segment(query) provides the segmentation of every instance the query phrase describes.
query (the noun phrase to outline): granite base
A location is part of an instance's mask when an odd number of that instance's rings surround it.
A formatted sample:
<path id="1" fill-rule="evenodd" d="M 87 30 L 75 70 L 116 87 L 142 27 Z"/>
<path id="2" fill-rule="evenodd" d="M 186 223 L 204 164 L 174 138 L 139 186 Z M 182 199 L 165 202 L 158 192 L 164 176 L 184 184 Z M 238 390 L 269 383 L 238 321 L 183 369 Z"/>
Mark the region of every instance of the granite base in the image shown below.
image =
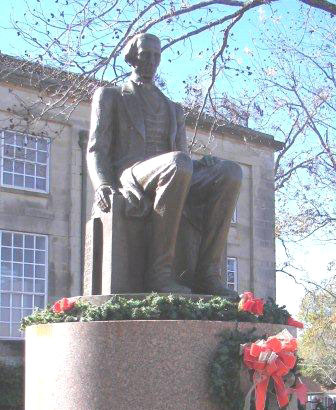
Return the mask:
<path id="1" fill-rule="evenodd" d="M 26 331 L 26 410 L 174 410 L 226 410 L 211 401 L 208 378 L 209 363 L 219 343 L 219 334 L 225 329 L 234 329 L 237 325 L 239 330 L 246 330 L 257 326 L 256 334 L 273 335 L 285 328 L 280 325 L 201 321 L 156 321 L 119 321 L 51 324 L 30 326 Z M 246 373 L 242 378 L 242 387 L 245 392 L 250 387 Z M 296 329 L 287 327 L 294 335 Z"/>

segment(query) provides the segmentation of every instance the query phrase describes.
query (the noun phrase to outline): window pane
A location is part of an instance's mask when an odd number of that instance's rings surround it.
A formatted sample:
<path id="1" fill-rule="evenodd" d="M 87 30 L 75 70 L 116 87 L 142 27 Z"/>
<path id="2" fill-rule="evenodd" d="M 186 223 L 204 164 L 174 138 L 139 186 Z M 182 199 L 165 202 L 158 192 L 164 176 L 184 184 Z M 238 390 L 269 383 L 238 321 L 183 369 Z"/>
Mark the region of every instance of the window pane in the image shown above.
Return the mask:
<path id="1" fill-rule="evenodd" d="M 14 147 L 9 145 L 4 145 L 4 156 L 12 158 L 14 157 Z"/>
<path id="2" fill-rule="evenodd" d="M 36 148 L 36 139 L 37 138 L 28 136 L 27 139 L 27 148 L 37 149 Z"/>
<path id="3" fill-rule="evenodd" d="M 13 275 L 16 276 L 22 277 L 23 273 L 23 265 L 18 263 L 13 263 Z"/>
<path id="4" fill-rule="evenodd" d="M 23 258 L 23 250 L 20 248 L 14 248 L 13 251 L 13 261 L 18 262 L 22 262 Z"/>
<path id="5" fill-rule="evenodd" d="M 36 165 L 36 175 L 40 177 L 44 177 L 45 179 L 46 175 L 46 166 L 44 165 Z"/>
<path id="6" fill-rule="evenodd" d="M 45 276 L 45 267 L 42 265 L 36 265 L 35 268 L 35 277 L 40 278 L 44 278 Z"/>
<path id="7" fill-rule="evenodd" d="M 34 265 L 32 264 L 25 264 L 24 267 L 24 276 L 27 277 L 33 277 L 34 275 Z"/>
<path id="8" fill-rule="evenodd" d="M 15 142 L 19 147 L 23 147 L 25 144 L 25 138 L 23 134 L 16 134 L 15 138 Z"/>
<path id="9" fill-rule="evenodd" d="M 35 182 L 34 177 L 26 176 L 25 179 L 25 187 L 27 188 L 34 189 L 35 187 Z"/>
<path id="10" fill-rule="evenodd" d="M 38 293 L 44 293 L 45 291 L 45 281 L 43 280 L 36 280 L 35 283 L 35 292 Z"/>
<path id="11" fill-rule="evenodd" d="M 16 147 L 15 150 L 15 158 L 18 159 L 25 159 L 25 150 L 24 148 Z"/>
<path id="12" fill-rule="evenodd" d="M 14 133 L 9 131 L 5 131 L 4 134 L 4 139 L 7 144 L 14 144 L 14 135 L 15 135 Z"/>
<path id="13" fill-rule="evenodd" d="M 35 165 L 31 163 L 25 163 L 25 173 L 28 175 L 34 176 L 35 174 Z"/>
<path id="14" fill-rule="evenodd" d="M 29 248 L 33 249 L 34 247 L 34 236 L 30 235 L 25 235 L 25 237 L 24 244 L 25 248 Z"/>
<path id="15" fill-rule="evenodd" d="M 24 279 L 24 292 L 33 292 L 33 280 L 29 279 Z"/>
<path id="16" fill-rule="evenodd" d="M 33 296 L 31 295 L 23 295 L 23 307 L 28 308 L 34 307 L 33 306 Z"/>
<path id="17" fill-rule="evenodd" d="M 16 173 L 23 174 L 24 172 L 24 162 L 20 161 L 15 161 L 14 164 L 14 172 Z"/>
<path id="18" fill-rule="evenodd" d="M 36 249 L 44 250 L 45 248 L 45 237 L 39 236 L 37 236 L 36 239 Z"/>
<path id="19" fill-rule="evenodd" d="M 45 179 L 37 178 L 36 179 L 36 189 L 43 190 L 45 191 L 46 189 L 46 181 Z"/>
<path id="20" fill-rule="evenodd" d="M 21 307 L 22 303 L 21 299 L 21 295 L 19 294 L 13 294 L 12 297 L 12 306 L 15 307 Z"/>
<path id="21" fill-rule="evenodd" d="M 10 174 L 4 172 L 3 175 L 3 184 L 8 185 L 13 185 L 13 176 L 14 175 Z"/>
<path id="22" fill-rule="evenodd" d="M 17 323 L 21 321 L 22 316 L 21 309 L 12 309 L 12 321 Z"/>
<path id="23" fill-rule="evenodd" d="M 235 260 L 233 259 L 228 259 L 227 264 L 228 270 L 233 271 L 235 270 Z"/>
<path id="24" fill-rule="evenodd" d="M 4 171 L 8 171 L 12 172 L 13 170 L 13 160 L 5 158 L 4 157 L 3 164 L 3 169 Z"/>
<path id="25" fill-rule="evenodd" d="M 12 249 L 7 247 L 2 247 L 1 250 L 1 259 L 4 261 L 11 261 L 12 259 Z"/>
<path id="26" fill-rule="evenodd" d="M 5 307 L 10 307 L 10 295 L 7 293 L 3 293 L 1 294 L 0 295 L 0 306 Z"/>
<path id="27" fill-rule="evenodd" d="M 48 147 L 48 142 L 47 140 L 42 138 L 38 138 L 37 141 L 37 149 L 43 151 L 47 151 Z"/>
<path id="28" fill-rule="evenodd" d="M 27 316 L 31 314 L 33 310 L 32 308 L 28 309 L 23 309 L 23 317 Z"/>
<path id="29" fill-rule="evenodd" d="M 1 289 L 1 290 L 6 291 L 10 291 L 11 289 L 11 278 L 9 277 L 1 277 L 0 283 Z"/>
<path id="30" fill-rule="evenodd" d="M 228 283 L 227 285 L 228 289 L 230 289 L 234 290 L 234 284 L 232 284 Z"/>
<path id="31" fill-rule="evenodd" d="M 44 302 L 45 297 L 44 296 L 40 296 L 36 295 L 35 297 L 34 295 L 34 306 L 38 307 L 42 309 L 45 307 L 45 300 Z"/>
<path id="32" fill-rule="evenodd" d="M 11 233 L 3 232 L 2 235 L 2 240 L 1 242 L 3 246 L 12 246 L 12 235 Z"/>
<path id="33" fill-rule="evenodd" d="M 14 175 L 14 186 L 19 187 L 23 187 L 24 181 L 24 179 L 23 175 Z"/>
<path id="34" fill-rule="evenodd" d="M 227 281 L 231 283 L 234 283 L 235 282 L 234 273 L 229 271 L 228 270 L 227 277 Z"/>
<path id="35" fill-rule="evenodd" d="M 10 336 L 10 325 L 8 324 L 1 323 L 0 326 L 0 337 L 6 337 Z"/>
<path id="36" fill-rule="evenodd" d="M 0 311 L 0 320 L 5 322 L 9 322 L 10 320 L 10 309 L 8 308 L 1 308 Z"/>
<path id="37" fill-rule="evenodd" d="M 47 153 L 45 152 L 37 151 L 37 162 L 44 164 L 48 163 L 47 162 Z"/>
<path id="38" fill-rule="evenodd" d="M 32 250 L 25 250 L 24 253 L 24 261 L 26 262 L 33 263 L 34 261 L 34 251 Z"/>
<path id="39" fill-rule="evenodd" d="M 43 251 L 36 251 L 35 254 L 35 262 L 40 264 L 44 264 L 45 262 L 45 252 Z"/>
<path id="40" fill-rule="evenodd" d="M 18 323 L 14 323 L 11 325 L 12 337 L 22 338 L 22 334 L 19 330 L 19 325 Z"/>
<path id="41" fill-rule="evenodd" d="M 2 262 L 1 265 L 1 275 L 7 276 L 11 276 L 12 274 L 12 264 L 9 262 Z"/>
<path id="42" fill-rule="evenodd" d="M 26 159 L 27 161 L 36 162 L 36 151 L 29 149 L 27 149 L 26 152 Z"/>
<path id="43" fill-rule="evenodd" d="M 21 234 L 14 234 L 14 246 L 17 247 L 23 247 L 23 235 Z"/>
<path id="44" fill-rule="evenodd" d="M 18 278 L 13 278 L 13 291 L 20 292 L 24 289 L 22 289 L 23 285 L 22 287 L 23 284 L 22 279 Z"/>

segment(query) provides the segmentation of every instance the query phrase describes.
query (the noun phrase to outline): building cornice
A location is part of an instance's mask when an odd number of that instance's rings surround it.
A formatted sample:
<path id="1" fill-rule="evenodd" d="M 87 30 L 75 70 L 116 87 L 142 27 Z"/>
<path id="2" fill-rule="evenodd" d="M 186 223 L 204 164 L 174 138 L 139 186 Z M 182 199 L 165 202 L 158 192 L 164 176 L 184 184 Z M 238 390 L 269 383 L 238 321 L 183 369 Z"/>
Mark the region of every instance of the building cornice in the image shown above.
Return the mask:
<path id="1" fill-rule="evenodd" d="M 272 135 L 260 132 L 247 127 L 231 123 L 218 125 L 215 128 L 213 125 L 213 121 L 209 118 L 207 119 L 201 119 L 199 123 L 199 130 L 207 132 L 211 132 L 218 137 L 229 137 L 236 140 L 240 142 L 248 142 L 263 146 L 269 147 L 275 151 L 279 151 L 284 147 L 284 143 L 280 141 L 274 139 Z M 189 115 L 186 119 L 186 127 L 194 128 L 196 124 L 196 119 Z"/>
<path id="2" fill-rule="evenodd" d="M 1 82 L 27 88 L 50 93 L 55 91 L 60 93 L 69 89 L 74 82 L 82 79 L 85 83 L 86 89 L 81 92 L 81 96 L 82 102 L 89 103 L 93 92 L 97 86 L 112 84 L 111 83 L 88 79 L 86 79 L 79 74 L 71 73 L 35 62 L 32 62 L 0 53 L 0 64 Z M 202 118 L 199 122 L 199 129 L 208 132 L 212 131 L 218 136 L 224 137 L 228 136 L 240 142 L 249 142 L 268 147 L 274 151 L 278 151 L 282 149 L 284 145 L 282 142 L 275 140 L 273 136 L 239 125 L 232 123 L 213 127 L 213 122 L 211 118 Z M 196 120 L 192 115 L 188 115 L 186 119 L 186 125 L 191 128 L 195 127 Z"/>

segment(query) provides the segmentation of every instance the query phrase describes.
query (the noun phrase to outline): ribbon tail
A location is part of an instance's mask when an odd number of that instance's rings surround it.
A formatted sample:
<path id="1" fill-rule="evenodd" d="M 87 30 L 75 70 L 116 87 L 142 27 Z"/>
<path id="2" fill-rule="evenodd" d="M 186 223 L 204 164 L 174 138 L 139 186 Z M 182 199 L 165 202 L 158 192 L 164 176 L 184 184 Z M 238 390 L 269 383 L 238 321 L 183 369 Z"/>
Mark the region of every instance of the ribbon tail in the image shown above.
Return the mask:
<path id="1" fill-rule="evenodd" d="M 256 385 L 256 410 L 263 410 L 265 409 L 266 395 L 270 377 L 268 376 L 264 378 Z"/>
<path id="2" fill-rule="evenodd" d="M 251 398 L 251 396 L 256 387 L 256 383 L 255 385 L 254 383 L 248 392 L 245 398 L 244 406 L 243 410 L 250 410 Z"/>
<path id="3" fill-rule="evenodd" d="M 297 410 L 298 406 L 297 408 L 297 400 L 296 395 L 292 395 L 291 400 L 289 402 L 288 406 L 286 410 Z"/>
<path id="4" fill-rule="evenodd" d="M 282 377 L 277 376 L 273 376 L 274 383 L 276 394 L 277 400 L 280 408 L 281 408 L 287 405 L 289 401 L 287 390 L 287 389 L 282 378 Z"/>

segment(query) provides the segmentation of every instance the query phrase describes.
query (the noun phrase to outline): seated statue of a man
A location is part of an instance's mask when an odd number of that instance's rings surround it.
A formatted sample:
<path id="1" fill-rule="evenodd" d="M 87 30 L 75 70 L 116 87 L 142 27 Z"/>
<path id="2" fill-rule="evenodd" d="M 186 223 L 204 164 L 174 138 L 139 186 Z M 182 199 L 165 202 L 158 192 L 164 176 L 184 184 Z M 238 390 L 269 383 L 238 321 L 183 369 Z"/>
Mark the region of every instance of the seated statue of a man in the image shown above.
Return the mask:
<path id="1" fill-rule="evenodd" d="M 156 36 L 149 34 L 138 34 L 129 42 L 124 60 L 132 66 L 132 73 L 128 82 L 119 87 L 102 87 L 95 92 L 93 99 L 90 137 L 88 148 L 88 168 L 95 190 L 95 207 L 101 212 L 109 212 L 111 208 L 111 194 L 122 194 L 125 198 L 125 212 L 128 217 L 148 217 L 152 226 L 152 236 L 148 244 L 148 263 L 145 281 L 146 291 L 181 293 L 211 294 L 229 296 L 235 293 L 225 287 L 221 275 L 221 256 L 226 243 L 232 215 L 236 204 L 242 177 L 241 167 L 233 162 L 211 157 L 206 157 L 200 160 L 192 160 L 188 154 L 186 136 L 184 115 L 181 106 L 171 101 L 154 85 L 153 80 L 161 59 L 161 48 L 160 41 Z M 197 219 L 196 223 L 200 226 L 201 240 L 194 283 L 191 289 L 177 282 L 173 270 L 176 241 L 182 213 L 187 207 L 190 217 Z"/>

